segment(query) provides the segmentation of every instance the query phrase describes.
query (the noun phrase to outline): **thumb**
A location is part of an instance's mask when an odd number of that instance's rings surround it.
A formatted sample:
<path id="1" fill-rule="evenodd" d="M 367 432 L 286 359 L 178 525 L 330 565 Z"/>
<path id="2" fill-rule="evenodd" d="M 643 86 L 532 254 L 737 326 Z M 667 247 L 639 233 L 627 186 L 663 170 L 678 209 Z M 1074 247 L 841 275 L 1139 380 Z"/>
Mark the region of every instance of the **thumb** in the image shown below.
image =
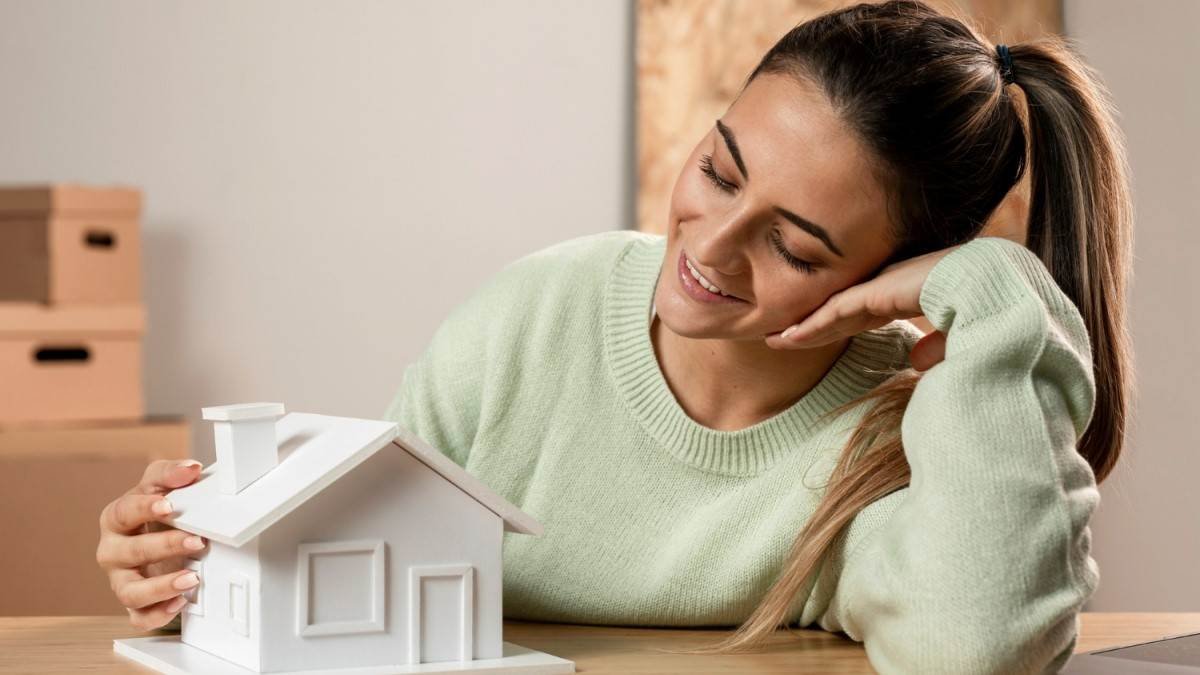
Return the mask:
<path id="1" fill-rule="evenodd" d="M 909 356 L 910 362 L 917 371 L 925 371 L 944 360 L 945 354 L 946 334 L 940 331 L 934 330 L 923 337 L 915 344 Z"/>
<path id="2" fill-rule="evenodd" d="M 201 463 L 193 459 L 181 460 L 156 460 L 148 466 L 140 483 L 135 490 L 145 494 L 160 494 L 192 483 L 199 477 L 202 467 Z"/>

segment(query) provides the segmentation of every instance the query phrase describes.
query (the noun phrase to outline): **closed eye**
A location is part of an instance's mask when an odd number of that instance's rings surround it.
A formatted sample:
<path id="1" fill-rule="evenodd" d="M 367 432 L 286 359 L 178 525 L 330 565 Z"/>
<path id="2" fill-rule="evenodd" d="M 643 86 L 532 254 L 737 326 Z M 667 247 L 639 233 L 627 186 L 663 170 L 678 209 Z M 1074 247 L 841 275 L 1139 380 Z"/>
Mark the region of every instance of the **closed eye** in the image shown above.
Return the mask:
<path id="1" fill-rule="evenodd" d="M 731 193 L 735 191 L 736 187 L 735 185 L 721 178 L 716 171 L 712 162 L 712 155 L 708 154 L 704 154 L 700 162 L 700 166 L 701 170 L 708 178 L 713 185 L 724 192 Z"/>
<path id="2" fill-rule="evenodd" d="M 814 273 L 815 264 L 795 257 L 787 250 L 777 229 L 772 229 L 770 236 L 773 247 L 783 260 L 791 267 L 806 274 Z M 732 193 L 736 191 L 736 186 L 720 177 L 713 165 L 711 154 L 703 154 L 699 164 L 702 172 L 716 188 L 727 193 Z"/>
<path id="3" fill-rule="evenodd" d="M 770 235 L 772 245 L 785 262 L 797 270 L 807 274 L 813 273 L 816 264 L 795 257 L 785 247 L 778 229 L 772 228 Z"/>

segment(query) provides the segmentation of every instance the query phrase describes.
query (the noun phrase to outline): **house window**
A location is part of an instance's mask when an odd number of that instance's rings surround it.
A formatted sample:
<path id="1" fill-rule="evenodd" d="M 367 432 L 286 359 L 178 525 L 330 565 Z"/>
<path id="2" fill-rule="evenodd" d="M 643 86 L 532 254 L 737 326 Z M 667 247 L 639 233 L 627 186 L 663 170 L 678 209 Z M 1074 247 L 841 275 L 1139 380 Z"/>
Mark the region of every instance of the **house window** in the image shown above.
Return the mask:
<path id="1" fill-rule="evenodd" d="M 200 616 L 204 616 L 204 596 L 203 592 L 205 575 L 203 571 L 203 561 L 187 557 L 184 568 L 194 571 L 200 580 L 200 584 L 183 593 L 189 602 L 185 605 L 185 611 L 189 614 Z"/>
<path id="2" fill-rule="evenodd" d="M 234 573 L 230 576 L 229 587 L 229 618 L 232 629 L 235 633 L 249 637 L 249 615 L 250 611 L 249 602 L 250 595 L 248 578 L 241 574 Z"/>
<path id="3" fill-rule="evenodd" d="M 386 611 L 385 578 L 385 547 L 382 539 L 304 543 L 298 545 L 297 602 L 297 633 L 302 636 L 335 635 L 384 631 L 384 618 Z"/>

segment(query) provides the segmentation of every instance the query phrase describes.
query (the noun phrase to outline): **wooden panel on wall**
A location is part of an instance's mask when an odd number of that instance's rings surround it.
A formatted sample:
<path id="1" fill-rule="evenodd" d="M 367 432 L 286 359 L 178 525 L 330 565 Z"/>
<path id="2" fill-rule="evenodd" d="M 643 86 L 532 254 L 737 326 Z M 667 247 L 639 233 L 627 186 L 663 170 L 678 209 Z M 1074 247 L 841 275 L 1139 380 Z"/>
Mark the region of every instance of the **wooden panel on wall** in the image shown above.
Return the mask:
<path id="1" fill-rule="evenodd" d="M 829 10 L 855 3 L 839 0 L 638 0 L 636 54 L 637 78 L 637 159 L 638 165 L 637 228 L 647 232 L 665 233 L 671 190 L 691 150 L 733 100 L 745 78 L 771 46 L 796 24 Z M 934 0 L 931 4 L 950 15 L 973 22 L 993 42 L 1013 43 L 1033 39 L 1047 32 L 1062 32 L 1061 0 Z M 1024 221 L 1028 191 L 1028 174 L 995 216 Z"/>

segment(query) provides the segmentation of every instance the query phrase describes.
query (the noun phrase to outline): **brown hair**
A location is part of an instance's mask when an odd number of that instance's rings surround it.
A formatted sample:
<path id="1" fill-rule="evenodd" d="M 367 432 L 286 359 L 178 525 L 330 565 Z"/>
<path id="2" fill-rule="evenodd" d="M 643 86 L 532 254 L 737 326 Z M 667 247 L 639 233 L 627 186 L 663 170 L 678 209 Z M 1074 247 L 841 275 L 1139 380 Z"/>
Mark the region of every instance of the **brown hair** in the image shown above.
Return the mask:
<path id="1" fill-rule="evenodd" d="M 1026 247 L 1038 255 L 1057 283 L 1080 311 L 1091 341 L 1097 395 L 1094 416 L 1077 447 L 1100 482 L 1108 476 L 1121 452 L 1130 387 L 1131 348 L 1126 326 L 1126 288 L 1131 260 L 1131 203 L 1124 146 L 1108 90 L 1065 37 L 1053 36 L 1009 46 L 1016 84 L 1028 102 L 1024 118 L 1002 77 L 996 49 L 962 20 L 941 14 L 919 0 L 893 0 L 849 6 L 820 15 L 791 29 L 766 54 L 742 86 L 764 73 L 784 74 L 815 83 L 872 154 L 877 178 L 887 188 L 897 250 L 884 264 L 964 242 L 978 235 L 991 215 L 1028 168 L 1031 172 L 1031 195 Z M 744 623 L 717 644 L 679 652 L 718 653 L 751 650 L 785 621 L 793 600 L 859 511 L 874 501 L 908 485 L 911 475 L 900 437 L 900 422 L 921 374 L 910 368 L 897 371 L 873 391 L 828 413 L 837 416 L 868 400 L 872 403 L 839 456 L 819 505 L 793 543 L 776 581 Z"/>

